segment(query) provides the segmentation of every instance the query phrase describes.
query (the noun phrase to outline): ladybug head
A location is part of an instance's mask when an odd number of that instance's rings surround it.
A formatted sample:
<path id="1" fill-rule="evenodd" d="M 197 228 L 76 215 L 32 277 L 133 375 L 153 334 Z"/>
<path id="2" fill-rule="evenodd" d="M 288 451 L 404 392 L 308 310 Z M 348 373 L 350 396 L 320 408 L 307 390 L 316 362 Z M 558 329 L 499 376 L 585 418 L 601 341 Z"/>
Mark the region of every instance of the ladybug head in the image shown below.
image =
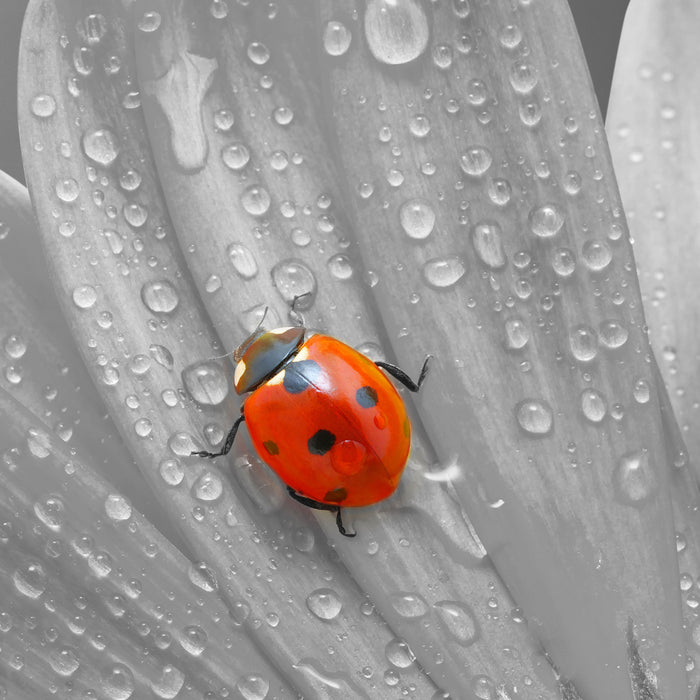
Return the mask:
<path id="1" fill-rule="evenodd" d="M 241 394 L 252 391 L 272 375 L 289 359 L 295 355 L 304 340 L 305 329 L 301 327 L 284 327 L 267 331 L 258 327 L 235 351 L 234 358 L 237 362 L 234 377 L 234 385 L 237 393 Z"/>

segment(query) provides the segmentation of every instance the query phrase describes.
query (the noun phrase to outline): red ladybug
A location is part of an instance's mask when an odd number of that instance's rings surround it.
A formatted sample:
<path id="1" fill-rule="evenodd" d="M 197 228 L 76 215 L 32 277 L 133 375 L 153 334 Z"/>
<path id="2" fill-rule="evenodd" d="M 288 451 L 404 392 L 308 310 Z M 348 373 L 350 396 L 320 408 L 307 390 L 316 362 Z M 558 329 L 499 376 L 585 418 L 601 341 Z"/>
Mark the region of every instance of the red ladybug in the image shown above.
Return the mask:
<path id="1" fill-rule="evenodd" d="M 397 366 L 384 362 L 373 362 L 351 347 L 332 337 L 316 334 L 306 340 L 304 327 L 285 327 L 268 331 L 258 328 L 234 353 L 236 364 L 234 383 L 238 394 L 252 393 L 241 407 L 241 414 L 230 430 L 220 452 L 196 451 L 192 455 L 211 458 L 227 454 L 231 450 L 239 425 L 245 420 L 256 452 L 285 483 L 291 497 L 309 507 L 334 512 L 340 534 L 351 537 L 356 534 L 346 532 L 341 519 L 341 506 L 366 506 L 388 498 L 397 487 L 409 454 L 411 427 L 402 399 L 392 384 L 379 368 L 383 369 L 412 392 L 417 392 L 426 377 L 430 355 L 425 358 L 417 383 Z"/>

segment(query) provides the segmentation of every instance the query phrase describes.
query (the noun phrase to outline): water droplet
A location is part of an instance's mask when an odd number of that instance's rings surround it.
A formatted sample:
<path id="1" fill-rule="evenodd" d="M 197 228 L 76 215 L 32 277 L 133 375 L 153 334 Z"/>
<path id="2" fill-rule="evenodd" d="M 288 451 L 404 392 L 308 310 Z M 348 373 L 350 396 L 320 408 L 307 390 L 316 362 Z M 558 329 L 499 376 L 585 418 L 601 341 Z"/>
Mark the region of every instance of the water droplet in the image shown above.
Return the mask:
<path id="1" fill-rule="evenodd" d="M 222 160 L 227 167 L 232 170 L 235 171 L 243 169 L 250 162 L 250 153 L 248 148 L 243 144 L 238 142 L 227 145 L 221 150 Z"/>
<path id="2" fill-rule="evenodd" d="M 513 49 L 517 47 L 522 40 L 522 32 L 518 26 L 510 24 L 502 28 L 499 38 L 503 47 L 507 49 Z"/>
<path id="3" fill-rule="evenodd" d="M 211 502 L 219 499 L 223 493 L 223 484 L 219 474 L 205 470 L 195 481 L 192 488 L 192 493 L 194 497 L 201 501 L 207 502 Z"/>
<path id="4" fill-rule="evenodd" d="M 561 229 L 564 223 L 564 216 L 556 204 L 546 204 L 532 210 L 529 215 L 529 225 L 534 234 L 542 238 L 547 238 L 556 235 Z"/>
<path id="5" fill-rule="evenodd" d="M 651 395 L 651 389 L 648 381 L 644 379 L 639 379 L 634 383 L 633 395 L 635 400 L 640 404 L 645 404 L 649 402 Z"/>
<path id="6" fill-rule="evenodd" d="M 400 207 L 399 216 L 400 223 L 405 233 L 411 238 L 418 240 L 427 238 L 432 232 L 434 228 L 436 220 L 435 212 L 429 202 L 416 198 L 405 201 Z"/>
<path id="7" fill-rule="evenodd" d="M 554 419 L 552 410 L 548 403 L 542 400 L 536 399 L 527 399 L 518 403 L 515 409 L 516 418 L 521 428 L 528 434 L 538 436 L 547 435 L 552 431 Z"/>
<path id="8" fill-rule="evenodd" d="M 78 655 L 74 649 L 65 646 L 50 651 L 48 659 L 52 669 L 59 675 L 63 677 L 68 677 L 75 673 L 80 664 Z"/>
<path id="9" fill-rule="evenodd" d="M 352 38 L 352 34 L 344 24 L 338 21 L 329 21 L 324 28 L 323 37 L 323 45 L 326 52 L 332 56 L 341 56 L 346 53 L 350 46 Z"/>
<path id="10" fill-rule="evenodd" d="M 594 389 L 587 389 L 582 390 L 580 397 L 581 409 L 583 414 L 586 419 L 593 423 L 599 423 L 604 419 L 607 412 L 607 407 L 606 400 L 600 392 Z"/>
<path id="11" fill-rule="evenodd" d="M 228 246 L 227 251 L 229 259 L 237 273 L 244 279 L 251 279 L 257 275 L 258 271 L 258 265 L 253 253 L 248 247 L 241 243 L 233 243 Z"/>
<path id="12" fill-rule="evenodd" d="M 182 372 L 183 385 L 193 399 L 202 405 L 214 406 L 222 403 L 229 394 L 229 383 L 222 367 L 214 361 L 206 361 L 188 366 Z"/>
<path id="13" fill-rule="evenodd" d="M 273 118 L 276 123 L 281 126 L 286 126 L 290 124 L 294 118 L 294 114 L 293 110 L 288 107 L 284 106 L 280 106 L 273 110 Z"/>
<path id="14" fill-rule="evenodd" d="M 200 656 L 205 649 L 208 641 L 208 637 L 206 633 L 201 627 L 195 625 L 191 625 L 184 628 L 182 637 L 180 643 L 184 650 L 193 656 Z"/>
<path id="15" fill-rule="evenodd" d="M 97 302 L 97 293 L 94 287 L 90 285 L 82 285 L 75 288 L 72 295 L 73 301 L 78 308 L 85 309 L 91 308 Z"/>
<path id="16" fill-rule="evenodd" d="M 342 603 L 336 592 L 328 588 L 320 588 L 311 593 L 306 600 L 307 607 L 315 616 L 322 620 L 332 620 L 339 614 L 342 608 Z"/>
<path id="17" fill-rule="evenodd" d="M 414 114 L 409 121 L 409 129 L 415 138 L 424 138 L 429 134 L 431 127 L 430 122 L 427 116 L 423 114 Z"/>
<path id="18" fill-rule="evenodd" d="M 460 157 L 460 166 L 464 173 L 470 176 L 478 177 L 484 174 L 491 166 L 493 159 L 491 152 L 486 147 L 475 145 L 468 148 Z"/>
<path id="19" fill-rule="evenodd" d="M 158 679 L 151 682 L 150 686 L 153 693 L 156 697 L 162 700 L 173 700 L 180 693 L 185 681 L 185 675 L 177 668 L 171 665 L 164 666 Z"/>
<path id="20" fill-rule="evenodd" d="M 122 211 L 125 219 L 130 226 L 137 228 L 142 227 L 146 222 L 148 218 L 148 208 L 144 205 L 134 202 L 128 202 L 123 205 Z"/>
<path id="21" fill-rule="evenodd" d="M 109 494 L 105 501 L 105 511 L 108 517 L 114 521 L 124 521 L 130 519 L 132 514 L 132 510 L 131 505 L 127 499 L 118 494 Z"/>
<path id="22" fill-rule="evenodd" d="M 60 531 L 65 521 L 65 507 L 61 499 L 57 496 L 47 496 L 44 500 L 34 503 L 34 512 L 41 522 L 50 529 L 55 532 Z"/>
<path id="23" fill-rule="evenodd" d="M 582 256 L 584 261 L 590 270 L 594 272 L 598 272 L 603 270 L 609 265 L 612 260 L 612 252 L 608 243 L 602 240 L 591 240 L 585 242 L 582 247 Z"/>
<path id="24" fill-rule="evenodd" d="M 93 161 L 105 167 L 111 165 L 116 159 L 119 153 L 116 135 L 108 128 L 104 127 L 87 131 L 83 134 L 82 143 L 85 155 Z"/>
<path id="25" fill-rule="evenodd" d="M 465 19 L 471 14 L 471 9 L 470 0 L 452 0 L 452 7 L 453 11 L 456 16 L 461 19 Z"/>
<path id="26" fill-rule="evenodd" d="M 516 92 L 523 94 L 531 92 L 538 83 L 538 74 L 534 67 L 523 60 L 518 60 L 512 65 L 509 76 L 511 85 Z"/>
<path id="27" fill-rule="evenodd" d="M 43 93 L 37 95 L 31 100 L 30 109 L 35 116 L 45 119 L 53 116 L 56 110 L 56 102 L 52 95 Z"/>
<path id="28" fill-rule="evenodd" d="M 269 690 L 269 684 L 267 680 L 259 676 L 253 675 L 249 675 L 239 680 L 236 687 L 245 700 L 265 700 Z"/>
<path id="29" fill-rule="evenodd" d="M 122 664 L 116 663 L 106 668 L 101 675 L 102 685 L 101 690 L 107 700 L 129 700 L 134 692 L 135 686 L 134 678 L 130 669 L 126 666 Z"/>
<path id="30" fill-rule="evenodd" d="M 271 204 L 271 198 L 267 190 L 263 187 L 259 185 L 251 185 L 245 189 L 241 196 L 241 203 L 245 210 L 253 216 L 260 217 L 267 213 Z"/>
<path id="31" fill-rule="evenodd" d="M 259 66 L 265 65 L 270 60 L 270 51 L 262 42 L 251 42 L 247 48 L 247 56 L 252 63 Z"/>
<path id="32" fill-rule="evenodd" d="M 228 132 L 233 126 L 235 122 L 235 118 L 233 112 L 227 109 L 219 109 L 214 114 L 214 124 L 217 131 L 224 132 Z"/>
<path id="33" fill-rule="evenodd" d="M 576 259 L 574 253 L 567 248 L 557 248 L 552 253 L 552 267 L 555 273 L 562 277 L 569 277 L 574 273 L 576 266 Z"/>
<path id="34" fill-rule="evenodd" d="M 524 125 L 531 128 L 536 126 L 540 123 L 542 116 L 542 110 L 537 98 L 531 98 L 531 99 L 519 105 L 519 115 L 521 120 Z"/>
<path id="35" fill-rule="evenodd" d="M 9 358 L 17 360 L 22 358 L 25 354 L 27 350 L 27 344 L 23 337 L 13 334 L 7 337 L 4 344 L 4 348 L 5 352 Z"/>
<path id="36" fill-rule="evenodd" d="M 419 0 L 368 0 L 364 21 L 365 35 L 371 52 L 378 61 L 390 65 L 401 65 L 414 60 L 424 53 L 429 39 L 429 29 L 427 16 Z"/>
<path id="37" fill-rule="evenodd" d="M 432 55 L 433 61 L 436 67 L 440 69 L 445 70 L 451 67 L 453 60 L 453 52 L 451 46 L 447 44 L 439 44 L 433 47 Z"/>
<path id="38" fill-rule="evenodd" d="M 656 492 L 656 479 L 648 459 L 648 454 L 646 450 L 630 452 L 622 456 L 614 473 L 613 480 L 615 491 L 618 498 L 622 503 L 635 506 L 640 505 L 647 501 Z"/>
<path id="39" fill-rule="evenodd" d="M 159 466 L 159 473 L 164 482 L 169 486 L 175 487 L 182 483 L 185 474 L 184 469 L 177 459 L 166 459 L 161 462 Z"/>
<path id="40" fill-rule="evenodd" d="M 506 346 L 512 350 L 518 350 L 524 348 L 530 337 L 530 333 L 529 329 L 523 320 L 518 317 L 514 317 L 505 321 L 506 341 Z"/>
<path id="41" fill-rule="evenodd" d="M 206 592 L 213 592 L 218 589 L 218 584 L 215 572 L 204 562 L 197 562 L 190 565 L 188 572 L 190 580 L 196 587 Z"/>
<path id="42" fill-rule="evenodd" d="M 431 286 L 438 289 L 442 289 L 450 287 L 454 285 L 463 277 L 466 272 L 466 268 L 462 259 L 458 256 L 449 256 L 442 258 L 437 258 L 427 261 L 423 267 L 423 275 L 426 282 Z"/>
<path id="43" fill-rule="evenodd" d="M 434 604 L 439 620 L 446 632 L 459 644 L 464 647 L 469 646 L 476 641 L 479 636 L 479 630 L 477 622 L 472 609 L 465 603 L 450 601 L 441 601 Z"/>
<path id="44" fill-rule="evenodd" d="M 18 592 L 23 595 L 33 599 L 40 597 L 45 592 L 47 585 L 47 575 L 41 563 L 37 561 L 29 561 L 15 570 L 13 574 L 13 582 Z"/>
<path id="45" fill-rule="evenodd" d="M 155 313 L 171 313 L 176 309 L 179 303 L 179 298 L 177 292 L 171 283 L 165 280 L 146 282 L 141 289 L 141 297 L 143 302 L 149 310 Z"/>
<path id="46" fill-rule="evenodd" d="M 505 206 L 510 201 L 512 194 L 512 189 L 510 184 L 507 180 L 499 178 L 493 178 L 489 184 L 488 189 L 488 195 L 492 202 L 498 206 Z"/>
<path id="47" fill-rule="evenodd" d="M 505 267 L 507 260 L 503 249 L 502 236 L 502 231 L 500 225 L 494 221 L 483 221 L 476 224 L 472 230 L 472 243 L 477 254 L 482 263 L 493 269 L 499 269 Z"/>
<path id="48" fill-rule="evenodd" d="M 148 11 L 143 13 L 139 20 L 137 25 L 140 30 L 146 33 L 151 33 L 155 31 L 160 27 L 162 19 L 160 14 L 155 11 Z"/>
<path id="49" fill-rule="evenodd" d="M 331 257 L 328 261 L 328 268 L 334 278 L 341 280 L 346 280 L 351 278 L 354 271 L 350 259 L 346 256 L 342 254 L 338 254 Z"/>
<path id="50" fill-rule="evenodd" d="M 309 294 L 305 299 L 304 308 L 297 306 L 301 310 L 308 308 L 312 305 L 315 298 L 317 286 L 314 274 L 303 262 L 295 260 L 285 260 L 274 266 L 271 272 L 273 283 L 284 301 L 291 306 L 295 296 Z"/>
<path id="51" fill-rule="evenodd" d="M 590 362 L 596 357 L 598 350 L 598 338 L 596 332 L 590 327 L 584 325 L 580 325 L 571 329 L 569 336 L 569 345 L 574 358 L 582 362 Z"/>
<path id="52" fill-rule="evenodd" d="M 621 347 L 626 343 L 629 334 L 627 328 L 619 321 L 612 319 L 600 322 L 599 327 L 600 340 L 604 346 L 610 349 L 616 349 Z"/>
<path id="53" fill-rule="evenodd" d="M 65 178 L 56 181 L 54 187 L 57 197 L 62 201 L 68 203 L 75 201 L 79 195 L 80 189 L 78 182 L 72 178 Z"/>
<path id="54" fill-rule="evenodd" d="M 415 619 L 425 616 L 429 610 L 427 602 L 417 593 L 401 592 L 390 595 L 390 600 L 393 607 L 400 616 L 411 619 Z"/>
<path id="55" fill-rule="evenodd" d="M 576 195 L 581 190 L 582 184 L 582 179 L 580 174 L 576 171 L 567 171 L 564 177 L 563 185 L 566 192 L 571 195 Z"/>
<path id="56" fill-rule="evenodd" d="M 410 667 L 414 662 L 416 658 L 409 646 L 405 641 L 397 639 L 393 639 L 385 646 L 385 655 L 390 664 L 401 669 Z"/>

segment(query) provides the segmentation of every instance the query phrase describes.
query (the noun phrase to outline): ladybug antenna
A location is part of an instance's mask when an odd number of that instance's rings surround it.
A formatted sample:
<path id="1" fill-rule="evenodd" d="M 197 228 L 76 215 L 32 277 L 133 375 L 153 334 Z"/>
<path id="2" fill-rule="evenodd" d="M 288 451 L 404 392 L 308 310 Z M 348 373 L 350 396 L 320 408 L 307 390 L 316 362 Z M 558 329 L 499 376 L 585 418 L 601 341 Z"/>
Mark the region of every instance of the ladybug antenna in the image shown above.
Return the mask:
<path id="1" fill-rule="evenodd" d="M 253 331 L 244 342 L 239 345 L 233 352 L 233 358 L 235 362 L 239 362 L 242 356 L 248 347 L 259 334 L 268 311 L 270 307 L 265 306 L 264 310 L 259 322 Z"/>

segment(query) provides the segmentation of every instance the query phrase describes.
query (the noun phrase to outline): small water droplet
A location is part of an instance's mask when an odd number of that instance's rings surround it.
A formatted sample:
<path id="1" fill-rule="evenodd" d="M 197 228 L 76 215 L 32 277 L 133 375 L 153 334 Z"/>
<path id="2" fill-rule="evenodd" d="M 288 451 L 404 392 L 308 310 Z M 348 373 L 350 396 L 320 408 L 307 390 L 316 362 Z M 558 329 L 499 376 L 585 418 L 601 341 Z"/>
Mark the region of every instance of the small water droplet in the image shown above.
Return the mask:
<path id="1" fill-rule="evenodd" d="M 208 641 L 208 637 L 205 631 L 200 627 L 196 625 L 191 625 L 184 628 L 180 643 L 184 650 L 191 655 L 196 657 L 201 655 L 205 649 Z"/>
<path id="2" fill-rule="evenodd" d="M 520 350 L 528 343 L 530 336 L 530 331 L 523 319 L 517 317 L 508 319 L 505 323 L 506 339 L 506 346 L 512 350 Z"/>
<path id="3" fill-rule="evenodd" d="M 556 235 L 561 229 L 564 223 L 564 216 L 556 204 L 546 204 L 532 210 L 529 215 L 529 225 L 534 234 L 542 238 L 547 238 Z"/>
<path id="4" fill-rule="evenodd" d="M 427 46 L 429 38 L 429 29 L 427 16 L 419 0 L 369 0 L 366 6 L 364 21 L 365 34 L 370 51 L 377 60 L 388 65 L 401 65 L 414 60 L 423 54 Z"/>
<path id="5" fill-rule="evenodd" d="M 501 178 L 493 178 L 489 184 L 488 189 L 488 195 L 492 202 L 498 206 L 505 206 L 510 201 L 512 194 L 512 189 L 509 181 Z"/>
<path id="6" fill-rule="evenodd" d="M 101 690 L 107 700 L 128 700 L 132 697 L 135 687 L 134 677 L 130 669 L 119 662 L 108 667 L 102 672 L 101 677 L 102 683 Z"/>
<path id="7" fill-rule="evenodd" d="M 143 227 L 148 218 L 148 209 L 145 205 L 134 202 L 128 202 L 123 205 L 122 211 L 125 219 L 130 226 L 137 228 Z"/>
<path id="8" fill-rule="evenodd" d="M 31 101 L 30 108 L 33 114 L 39 118 L 46 119 L 54 115 L 56 108 L 56 102 L 52 95 L 44 93 L 36 95 Z"/>
<path id="9" fill-rule="evenodd" d="M 607 412 L 607 404 L 605 399 L 601 393 L 594 389 L 587 388 L 582 391 L 580 396 L 581 408 L 583 414 L 586 419 L 593 423 L 599 423 L 604 419 Z"/>
<path id="10" fill-rule="evenodd" d="M 599 272 L 603 270 L 609 265 L 612 260 L 612 252 L 608 243 L 602 240 L 591 240 L 585 242 L 582 247 L 582 256 L 585 263 L 590 270 L 594 272 Z"/>
<path id="11" fill-rule="evenodd" d="M 37 561 L 29 561 L 16 569 L 13 574 L 13 582 L 18 592 L 23 595 L 30 598 L 35 599 L 39 597 L 45 592 L 47 585 L 47 575 L 41 563 Z"/>
<path id="12" fill-rule="evenodd" d="M 235 122 L 235 118 L 233 112 L 227 109 L 219 109 L 214 114 L 214 123 L 215 129 L 221 132 L 228 132 L 233 126 Z"/>
<path id="13" fill-rule="evenodd" d="M 308 609 L 317 617 L 322 620 L 331 620 L 337 617 L 342 608 L 342 603 L 335 591 L 329 588 L 321 588 L 314 591 L 307 597 L 306 602 Z"/>
<path id="14" fill-rule="evenodd" d="M 237 681 L 236 688 L 245 700 L 265 700 L 269 691 L 269 682 L 265 679 L 259 676 L 253 675 L 249 675 Z"/>
<path id="15" fill-rule="evenodd" d="M 151 33 L 155 31 L 160 27 L 162 19 L 160 14 L 155 11 L 148 11 L 143 13 L 139 20 L 137 25 L 140 30 L 145 33 Z"/>
<path id="16" fill-rule="evenodd" d="M 644 379 L 639 379 L 634 383 L 633 395 L 635 400 L 640 404 L 645 404 L 649 402 L 651 395 L 651 389 L 648 381 Z"/>
<path id="17" fill-rule="evenodd" d="M 97 302 L 97 293 L 95 288 L 90 285 L 82 285 L 75 288 L 72 295 L 73 301 L 78 308 L 83 309 L 91 308 Z"/>
<path id="18" fill-rule="evenodd" d="M 80 189 L 78 182 L 72 178 L 64 178 L 56 181 L 54 187 L 57 197 L 62 201 L 68 203 L 75 201 L 79 195 Z"/>
<path id="19" fill-rule="evenodd" d="M 538 82 L 538 74 L 534 67 L 523 60 L 518 60 L 512 65 L 509 76 L 511 85 L 516 92 L 523 94 L 529 93 L 534 89 Z"/>
<path id="20" fill-rule="evenodd" d="M 598 337 L 595 331 L 589 327 L 582 324 L 571 329 L 569 336 L 569 345 L 574 358 L 581 362 L 590 362 L 595 358 L 598 352 Z"/>
<path id="21" fill-rule="evenodd" d="M 405 201 L 401 206 L 399 212 L 399 217 L 400 223 L 405 233 L 411 238 L 418 240 L 427 238 L 432 232 L 434 228 L 436 220 L 436 215 L 430 203 L 422 199 L 415 198 Z"/>
<path id="22" fill-rule="evenodd" d="M 223 493 L 223 484 L 219 474 L 205 470 L 195 481 L 192 488 L 192 493 L 195 498 L 201 501 L 210 502 L 218 500 Z"/>
<path id="23" fill-rule="evenodd" d="M 401 592 L 390 595 L 390 599 L 392 606 L 400 616 L 410 619 L 414 619 L 422 617 L 428 613 L 429 609 L 427 602 L 417 593 Z"/>
<path id="24" fill-rule="evenodd" d="M 269 210 L 271 203 L 271 198 L 267 190 L 260 185 L 251 185 L 244 190 L 241 196 L 241 203 L 245 210 L 253 216 L 258 217 L 263 216 Z"/>
<path id="25" fill-rule="evenodd" d="M 74 674 L 80 666 L 79 658 L 75 650 L 69 647 L 64 646 L 59 648 L 51 650 L 48 658 L 50 666 L 59 676 L 68 677 Z"/>
<path id="26" fill-rule="evenodd" d="M 422 114 L 414 114 L 409 121 L 409 129 L 415 138 L 424 138 L 429 134 L 431 127 L 430 121 L 426 115 Z"/>
<path id="27" fill-rule="evenodd" d="M 387 661 L 395 667 L 403 669 L 411 666 L 415 661 L 415 656 L 406 642 L 399 639 L 393 639 L 385 646 L 385 654 Z"/>
<path id="28" fill-rule="evenodd" d="M 461 257 L 457 256 L 448 256 L 443 258 L 437 258 L 427 261 L 423 267 L 423 275 L 426 282 L 431 286 L 438 289 L 448 288 L 454 285 L 463 277 L 466 272 L 466 268 Z"/>
<path id="29" fill-rule="evenodd" d="M 260 42 L 255 41 L 250 43 L 247 48 L 247 56 L 252 63 L 259 66 L 265 65 L 270 60 L 270 52 L 266 45 Z"/>
<path id="30" fill-rule="evenodd" d="M 258 267 L 256 259 L 253 253 L 248 247 L 241 243 L 233 243 L 228 246 L 227 251 L 229 259 L 237 273 L 244 279 L 252 279 L 258 274 Z"/>
<path id="31" fill-rule="evenodd" d="M 469 147 L 460 157 L 460 166 L 464 173 L 473 177 L 478 177 L 484 174 L 490 167 L 493 161 L 493 157 L 489 149 L 483 146 L 474 145 Z"/>
<path id="32" fill-rule="evenodd" d="M 351 278 L 354 272 L 351 261 L 346 255 L 341 254 L 337 254 L 328 259 L 328 268 L 334 278 L 341 280 L 346 280 Z"/>
<path id="33" fill-rule="evenodd" d="M 500 225 L 494 221 L 483 221 L 476 224 L 472 230 L 472 243 L 477 254 L 482 263 L 488 267 L 494 269 L 500 269 L 504 267 L 507 261 L 503 247 L 502 236 L 502 231 Z"/>
<path id="34" fill-rule="evenodd" d="M 185 474 L 184 469 L 177 459 L 166 459 L 161 462 L 159 466 L 159 473 L 164 482 L 169 486 L 175 487 L 182 483 Z"/>
<path id="35" fill-rule="evenodd" d="M 65 507 L 61 499 L 57 496 L 52 495 L 34 504 L 34 513 L 43 524 L 56 533 L 61 530 L 65 521 Z"/>
<path id="36" fill-rule="evenodd" d="M 530 435 L 541 436 L 549 434 L 552 431 L 554 419 L 552 410 L 548 403 L 543 400 L 535 399 L 527 399 L 518 403 L 515 409 L 515 413 L 518 423 L 523 430 Z"/>
<path id="37" fill-rule="evenodd" d="M 620 501 L 628 505 L 638 506 L 649 500 L 656 490 L 656 480 L 648 458 L 648 454 L 646 450 L 630 452 L 622 456 L 619 461 L 613 477 L 613 481 L 616 494 Z"/>
<path id="38" fill-rule="evenodd" d="M 221 152 L 222 160 L 227 167 L 234 171 L 242 170 L 250 162 L 250 153 L 248 148 L 243 143 L 237 142 L 228 145 L 223 148 Z"/>
<path id="39" fill-rule="evenodd" d="M 345 54 L 349 48 L 352 40 L 352 35 L 350 31 L 342 22 L 336 21 L 329 21 L 324 28 L 323 37 L 323 45 L 326 52 L 331 56 L 341 56 Z"/>
<path id="40" fill-rule="evenodd" d="M 197 562 L 191 564 L 189 568 L 188 573 L 191 582 L 198 588 L 206 592 L 215 592 L 218 588 L 218 584 L 215 572 L 204 562 Z"/>
<path id="41" fill-rule="evenodd" d="M 627 341 L 629 334 L 627 328 L 619 321 L 612 319 L 602 321 L 599 325 L 599 331 L 601 343 L 606 347 L 610 349 L 617 349 L 623 346 Z"/>
<path id="42" fill-rule="evenodd" d="M 552 267 L 555 273 L 562 277 L 570 277 L 574 272 L 576 268 L 576 259 L 574 253 L 567 248 L 557 248 L 552 253 Z"/>
<path id="43" fill-rule="evenodd" d="M 479 628 L 475 617 L 471 607 L 464 603 L 451 601 L 441 601 L 434 604 L 439 620 L 446 632 L 459 644 L 465 647 L 469 646 L 475 642 L 479 636 Z"/>

